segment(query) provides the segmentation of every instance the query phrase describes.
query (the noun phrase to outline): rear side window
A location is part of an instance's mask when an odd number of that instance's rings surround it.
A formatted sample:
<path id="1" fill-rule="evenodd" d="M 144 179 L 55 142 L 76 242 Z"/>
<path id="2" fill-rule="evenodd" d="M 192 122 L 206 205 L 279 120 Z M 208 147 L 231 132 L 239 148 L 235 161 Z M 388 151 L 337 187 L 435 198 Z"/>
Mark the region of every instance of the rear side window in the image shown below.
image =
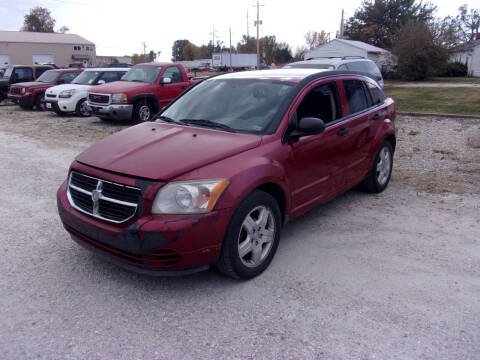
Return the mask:
<path id="1" fill-rule="evenodd" d="M 37 78 L 41 75 L 48 70 L 51 70 L 51 68 L 47 67 L 36 67 L 35 70 L 35 77 Z"/>
<path id="2" fill-rule="evenodd" d="M 376 105 L 381 103 L 385 100 L 385 96 L 383 92 L 377 85 L 372 82 L 367 82 L 368 86 L 371 91 L 373 98 L 373 103 Z"/>
<path id="3" fill-rule="evenodd" d="M 309 92 L 302 101 L 297 109 L 297 119 L 300 119 L 304 117 L 313 117 L 322 119 L 327 124 L 341 117 L 341 113 L 339 103 L 339 98 L 336 84 L 332 82 L 317 87 Z"/>
<path id="4" fill-rule="evenodd" d="M 369 98 L 367 95 L 365 87 L 362 81 L 358 80 L 344 80 L 343 84 L 347 98 L 349 104 L 350 114 L 353 114 L 361 111 L 369 107 Z"/>

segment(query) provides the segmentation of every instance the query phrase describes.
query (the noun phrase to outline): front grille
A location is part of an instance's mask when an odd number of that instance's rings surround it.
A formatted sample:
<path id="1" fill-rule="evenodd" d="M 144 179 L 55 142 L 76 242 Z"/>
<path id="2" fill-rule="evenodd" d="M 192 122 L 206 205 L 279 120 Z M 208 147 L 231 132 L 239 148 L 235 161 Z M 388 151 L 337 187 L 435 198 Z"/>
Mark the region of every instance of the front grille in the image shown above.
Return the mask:
<path id="1" fill-rule="evenodd" d="M 13 94 L 21 94 L 21 88 L 19 87 L 11 87 L 10 89 L 10 93 Z"/>
<path id="2" fill-rule="evenodd" d="M 119 223 L 126 221 L 134 216 L 137 210 L 141 194 L 141 189 L 111 182 L 101 179 L 89 176 L 78 172 L 72 171 L 70 175 L 68 187 L 68 198 L 73 207 L 80 211 L 100 219 L 112 222 Z"/>
<path id="3" fill-rule="evenodd" d="M 88 98 L 90 102 L 100 104 L 108 104 L 110 100 L 110 96 L 101 94 L 89 93 Z"/>
<path id="4" fill-rule="evenodd" d="M 56 98 L 56 94 L 46 94 L 46 97 L 51 98 Z"/>

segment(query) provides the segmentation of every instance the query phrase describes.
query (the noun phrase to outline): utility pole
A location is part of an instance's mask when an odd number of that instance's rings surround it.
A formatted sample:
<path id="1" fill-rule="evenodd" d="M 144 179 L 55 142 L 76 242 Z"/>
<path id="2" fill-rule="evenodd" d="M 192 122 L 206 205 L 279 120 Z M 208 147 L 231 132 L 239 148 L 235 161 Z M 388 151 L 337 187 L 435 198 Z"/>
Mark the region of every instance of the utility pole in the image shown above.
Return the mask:
<path id="1" fill-rule="evenodd" d="M 264 5 L 260 5 L 258 1 L 256 6 L 257 10 L 257 19 L 254 23 L 257 28 L 257 69 L 260 69 L 260 55 L 259 36 L 259 28 L 261 24 L 262 26 L 262 22 L 259 18 L 259 8 L 262 6 L 266 6 Z"/>
<path id="2" fill-rule="evenodd" d="M 344 9 L 342 9 L 341 21 L 340 25 L 339 38 L 342 39 L 343 39 L 344 35 Z"/>
<path id="3" fill-rule="evenodd" d="M 216 31 L 214 26 L 213 24 L 213 28 L 212 33 L 210 33 L 212 36 L 212 67 L 213 65 L 213 56 L 215 48 L 215 37 Z"/>
<path id="4" fill-rule="evenodd" d="M 146 47 L 147 47 L 145 43 L 145 42 L 140 43 L 143 45 L 143 49 L 144 61 L 146 61 Z"/>
<path id="5" fill-rule="evenodd" d="M 230 47 L 229 51 L 230 49 L 230 69 L 233 69 L 232 64 L 232 50 L 231 35 L 231 28 L 229 28 L 229 35 Z"/>
<path id="6" fill-rule="evenodd" d="M 249 17 L 248 8 L 247 11 L 247 41 L 249 38 Z"/>

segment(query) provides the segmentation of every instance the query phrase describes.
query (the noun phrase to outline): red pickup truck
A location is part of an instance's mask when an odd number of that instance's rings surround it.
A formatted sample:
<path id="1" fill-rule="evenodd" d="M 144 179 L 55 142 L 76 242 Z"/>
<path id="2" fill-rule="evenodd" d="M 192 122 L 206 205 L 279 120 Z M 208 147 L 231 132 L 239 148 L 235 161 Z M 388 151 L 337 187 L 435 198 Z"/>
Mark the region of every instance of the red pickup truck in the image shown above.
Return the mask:
<path id="1" fill-rule="evenodd" d="M 130 120 L 141 122 L 149 121 L 152 117 L 188 88 L 200 80 L 189 80 L 185 69 L 181 64 L 165 63 L 144 63 L 135 66 L 119 81 L 97 86 L 90 89 L 87 102 L 93 113 L 101 119 Z"/>
<path id="2" fill-rule="evenodd" d="M 69 83 L 84 70 L 80 69 L 56 69 L 54 70 L 49 70 L 45 72 L 33 82 L 23 82 L 11 85 L 8 95 L 8 98 L 12 101 L 18 104 L 25 109 L 30 109 L 35 106 L 38 110 L 44 110 L 44 99 L 45 91 L 52 86 Z"/>

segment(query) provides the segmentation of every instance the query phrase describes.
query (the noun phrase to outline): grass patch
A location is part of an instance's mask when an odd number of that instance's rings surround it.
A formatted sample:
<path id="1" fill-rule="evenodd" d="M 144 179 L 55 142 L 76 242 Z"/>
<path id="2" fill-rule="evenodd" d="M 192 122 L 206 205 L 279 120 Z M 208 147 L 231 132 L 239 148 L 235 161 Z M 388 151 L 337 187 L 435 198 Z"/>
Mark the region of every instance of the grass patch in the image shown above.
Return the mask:
<path id="1" fill-rule="evenodd" d="M 455 114 L 464 115 L 480 115 L 480 89 L 474 88 L 465 88 L 415 87 L 405 87 L 385 86 L 384 90 L 387 96 L 393 98 L 396 102 L 398 112 L 414 112 L 437 113 Z"/>
<path id="2" fill-rule="evenodd" d="M 385 86 L 393 86 L 406 84 L 417 83 L 419 84 L 424 83 L 443 83 L 466 84 L 480 84 L 480 77 L 437 77 L 422 81 L 412 81 L 410 82 L 402 80 L 385 80 Z"/>

